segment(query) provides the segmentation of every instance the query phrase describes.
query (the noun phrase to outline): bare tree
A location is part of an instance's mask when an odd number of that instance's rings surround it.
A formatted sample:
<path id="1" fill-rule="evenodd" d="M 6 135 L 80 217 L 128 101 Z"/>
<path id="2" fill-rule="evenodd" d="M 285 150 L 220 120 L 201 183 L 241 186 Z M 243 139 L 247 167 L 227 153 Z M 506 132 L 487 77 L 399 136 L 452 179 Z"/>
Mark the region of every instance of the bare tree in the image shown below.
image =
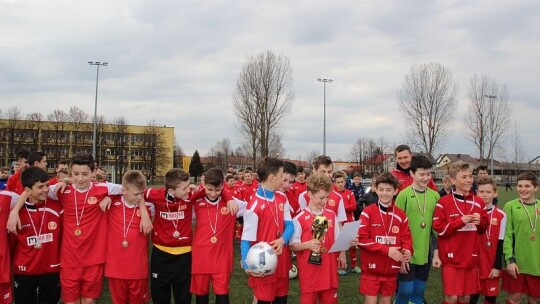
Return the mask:
<path id="1" fill-rule="evenodd" d="M 271 50 L 254 56 L 249 56 L 237 79 L 236 89 L 233 98 L 233 108 L 238 120 L 237 128 L 243 138 L 250 148 L 254 164 L 258 155 L 263 157 L 270 155 L 270 146 L 272 134 L 276 131 L 283 119 L 290 111 L 294 95 L 292 87 L 293 79 L 291 66 L 288 58 L 282 55 L 276 55 Z"/>
<path id="2" fill-rule="evenodd" d="M 15 107 L 8 108 L 5 113 L 4 116 L 6 120 L 4 126 L 5 131 L 4 131 L 7 141 L 9 148 L 9 153 L 7 159 L 7 161 L 15 159 L 15 155 L 20 147 L 18 147 L 21 139 L 19 135 L 18 137 L 18 132 L 22 126 L 22 122 L 23 116 L 20 110 L 17 106 L 13 106 Z"/>
<path id="3" fill-rule="evenodd" d="M 27 114 L 24 123 L 24 128 L 28 130 L 28 134 L 30 134 L 30 140 L 32 143 L 32 150 L 36 150 L 36 151 L 41 149 L 41 141 L 40 134 L 43 127 L 45 118 L 43 114 L 39 112 L 32 112 L 34 113 Z"/>
<path id="4" fill-rule="evenodd" d="M 498 84 L 495 80 L 486 75 L 475 75 L 471 78 L 467 96 L 469 100 L 468 110 L 465 122 L 467 133 L 467 137 L 478 149 L 481 162 L 485 163 L 486 159 L 492 158 L 494 151 L 502 138 L 509 129 L 510 116 L 511 110 L 510 103 L 506 86 Z"/>
<path id="5" fill-rule="evenodd" d="M 283 158 L 285 156 L 286 150 L 282 144 L 281 135 L 272 132 L 270 139 L 269 148 L 269 155 L 273 157 Z"/>
<path id="6" fill-rule="evenodd" d="M 90 124 L 89 115 L 81 109 L 76 106 L 72 106 L 67 114 L 69 122 L 71 123 L 73 132 L 72 141 L 73 147 L 78 147 L 82 144 L 86 143 L 86 139 L 92 129 L 92 124 Z"/>
<path id="7" fill-rule="evenodd" d="M 122 116 L 115 118 L 112 123 L 110 127 L 113 145 L 110 155 L 106 155 L 108 161 L 112 157 L 117 177 L 121 177 L 124 175 L 127 164 L 127 157 L 129 154 L 128 148 L 129 144 L 129 132 L 128 125 L 126 119 Z"/>
<path id="8" fill-rule="evenodd" d="M 213 166 L 217 167 L 222 170 L 226 171 L 230 163 L 229 159 L 233 154 L 233 150 L 229 138 L 225 138 L 222 140 L 217 142 L 216 145 L 211 148 L 208 154 L 209 159 L 209 163 Z"/>
<path id="9" fill-rule="evenodd" d="M 154 182 L 154 179 L 158 172 L 162 172 L 166 170 L 166 166 L 169 162 L 169 158 L 167 148 L 162 133 L 157 126 L 153 119 L 147 126 L 144 131 L 145 139 L 142 146 L 143 148 L 142 154 L 145 165 L 145 169 L 149 177 L 151 182 Z"/>
<path id="10" fill-rule="evenodd" d="M 358 168 L 359 171 L 363 173 L 364 171 L 364 165 L 368 157 L 367 154 L 368 154 L 367 147 L 370 140 L 373 141 L 372 139 L 365 137 L 360 137 L 362 138 L 358 138 L 351 148 L 349 155 L 349 159 L 353 162 L 355 163 L 355 167 Z"/>
<path id="11" fill-rule="evenodd" d="M 453 79 L 452 72 L 447 68 L 438 63 L 430 63 L 426 64 L 414 65 L 410 69 L 410 74 L 406 75 L 402 88 L 397 94 L 398 103 L 406 125 L 406 137 L 412 140 L 415 146 L 428 153 L 432 154 L 438 147 L 448 134 L 451 128 L 453 119 L 453 114 L 457 105 L 455 97 L 458 91 L 458 87 L 457 82 Z"/>
<path id="12" fill-rule="evenodd" d="M 70 136 L 68 128 L 68 114 L 62 110 L 56 109 L 51 113 L 47 115 L 47 120 L 50 127 L 48 131 L 46 132 L 45 141 L 48 147 L 44 150 L 48 155 L 48 159 L 54 162 L 56 162 L 61 159 L 68 157 L 69 153 L 69 144 Z"/>
<path id="13" fill-rule="evenodd" d="M 306 156 L 306 160 L 308 163 L 310 168 L 309 169 L 310 171 L 313 164 L 317 158 L 317 157 L 321 155 L 322 154 L 318 151 L 312 150 L 314 151 L 309 152 Z"/>

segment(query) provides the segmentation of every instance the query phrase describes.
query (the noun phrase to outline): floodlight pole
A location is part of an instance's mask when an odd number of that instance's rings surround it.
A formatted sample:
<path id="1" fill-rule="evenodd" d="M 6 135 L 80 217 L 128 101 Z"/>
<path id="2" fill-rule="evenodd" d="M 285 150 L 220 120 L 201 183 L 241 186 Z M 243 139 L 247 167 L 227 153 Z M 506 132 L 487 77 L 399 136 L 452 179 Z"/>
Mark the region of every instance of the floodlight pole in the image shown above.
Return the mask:
<path id="1" fill-rule="evenodd" d="M 330 83 L 334 81 L 333 80 L 329 78 L 318 78 L 318 82 L 323 82 L 323 155 L 326 155 L 326 83 Z"/>
<path id="2" fill-rule="evenodd" d="M 97 104 L 98 92 L 99 74 L 99 70 L 100 66 L 107 66 L 109 62 L 97 62 L 89 61 L 88 64 L 90 65 L 94 65 L 97 67 L 96 80 L 96 84 L 95 103 L 94 107 L 93 128 L 93 139 L 92 154 L 94 158 L 94 161 L 96 161 L 96 152 L 97 120 Z"/>

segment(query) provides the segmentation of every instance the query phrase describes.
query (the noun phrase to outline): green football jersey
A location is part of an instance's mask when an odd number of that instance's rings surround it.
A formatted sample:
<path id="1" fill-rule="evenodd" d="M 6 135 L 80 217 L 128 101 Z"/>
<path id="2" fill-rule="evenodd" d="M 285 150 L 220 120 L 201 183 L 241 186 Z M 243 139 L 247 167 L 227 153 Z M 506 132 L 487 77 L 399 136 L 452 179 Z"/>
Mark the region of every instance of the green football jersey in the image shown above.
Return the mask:
<path id="1" fill-rule="evenodd" d="M 540 204 L 538 200 L 535 205 L 522 204 L 518 198 L 509 202 L 504 205 L 504 210 L 507 215 L 507 220 L 504 243 L 504 251 L 505 259 L 508 263 L 509 258 L 514 257 L 518 266 L 520 273 L 528 274 L 538 276 L 540 275 L 540 223 Z M 536 226 L 536 232 L 530 225 Z"/>
<path id="2" fill-rule="evenodd" d="M 409 225 L 413 241 L 413 247 L 414 251 L 411 260 L 411 264 L 420 265 L 426 264 L 428 262 L 430 242 L 430 238 L 432 231 L 432 220 L 436 205 L 441 196 L 438 193 L 430 188 L 427 188 L 425 192 L 415 192 L 411 185 L 401 191 L 397 196 L 395 205 L 406 213 L 409 221 Z"/>

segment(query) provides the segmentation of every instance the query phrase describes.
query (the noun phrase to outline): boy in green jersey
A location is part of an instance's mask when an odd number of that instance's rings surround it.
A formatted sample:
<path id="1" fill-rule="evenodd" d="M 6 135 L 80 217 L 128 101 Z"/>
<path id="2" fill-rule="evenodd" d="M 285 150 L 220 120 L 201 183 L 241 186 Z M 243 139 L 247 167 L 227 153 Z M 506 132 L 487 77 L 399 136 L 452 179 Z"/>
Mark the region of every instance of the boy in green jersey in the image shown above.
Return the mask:
<path id="1" fill-rule="evenodd" d="M 422 156 L 413 156 L 409 168 L 409 172 L 413 180 L 412 184 L 401 191 L 396 198 L 396 206 L 403 210 L 406 214 L 409 221 L 409 227 L 412 235 L 414 252 L 410 262 L 403 263 L 398 278 L 398 289 L 395 304 L 401 304 L 413 303 L 418 304 L 423 303 L 424 292 L 429 275 L 430 268 L 429 261 L 430 242 L 432 231 L 432 219 L 437 202 L 440 198 L 439 194 L 427 186 L 431 179 L 431 169 L 432 165 L 426 157 Z M 434 250 L 434 265 L 440 266 L 440 260 L 438 256 L 438 250 Z"/>
<path id="2" fill-rule="evenodd" d="M 519 198 L 506 203 L 504 207 L 504 211 L 507 216 L 507 222 L 503 250 L 507 265 L 507 272 L 503 274 L 503 279 L 502 288 L 508 292 L 507 303 L 521 303 L 521 294 L 526 294 L 530 304 L 540 303 L 540 228 L 538 224 L 540 212 L 540 205 L 534 194 L 538 191 L 538 178 L 531 172 L 526 172 L 521 174 L 517 178 L 517 189 Z"/>

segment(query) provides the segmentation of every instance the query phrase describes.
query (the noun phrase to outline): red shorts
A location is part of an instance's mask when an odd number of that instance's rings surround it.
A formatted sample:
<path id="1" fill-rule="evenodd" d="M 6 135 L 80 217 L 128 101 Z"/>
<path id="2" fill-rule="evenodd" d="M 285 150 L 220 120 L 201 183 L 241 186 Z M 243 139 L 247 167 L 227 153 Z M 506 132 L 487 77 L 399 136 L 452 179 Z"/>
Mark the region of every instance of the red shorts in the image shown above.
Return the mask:
<path id="1" fill-rule="evenodd" d="M 12 290 L 11 286 L 11 282 L 8 282 L 4 283 L 0 283 L 0 303 L 3 304 L 9 304 L 12 302 L 13 298 Z"/>
<path id="2" fill-rule="evenodd" d="M 506 291 L 511 294 L 518 293 L 523 293 L 533 298 L 540 298 L 540 276 L 536 276 L 527 274 L 518 274 L 516 279 L 509 275 L 507 271 L 503 271 L 502 289 Z"/>
<path id="3" fill-rule="evenodd" d="M 379 296 L 377 295 L 386 296 L 392 296 L 396 293 L 397 287 L 397 276 L 380 276 L 365 274 L 361 274 L 360 282 L 359 293 L 370 296 Z"/>
<path id="4" fill-rule="evenodd" d="M 500 277 L 496 277 L 498 278 L 488 279 L 480 279 L 481 294 L 485 296 L 498 296 L 500 292 Z"/>
<path id="5" fill-rule="evenodd" d="M 466 268 L 461 268 L 446 266 L 442 266 L 442 270 L 441 272 L 442 276 L 443 288 L 444 295 L 449 296 L 464 296 L 472 294 L 476 294 L 480 292 L 480 286 L 478 269 L 476 267 Z"/>
<path id="6" fill-rule="evenodd" d="M 108 283 L 113 303 L 121 303 L 140 304 L 149 303 L 149 296 L 148 279 L 126 279 L 108 278 Z"/>
<path id="7" fill-rule="evenodd" d="M 277 287 L 278 283 L 276 281 L 275 283 L 263 284 L 249 284 L 253 291 L 255 297 L 259 300 L 271 302 L 274 301 L 277 294 Z"/>
<path id="8" fill-rule="evenodd" d="M 104 264 L 100 264 L 83 267 L 76 267 L 72 268 L 66 267 L 60 269 L 61 297 L 62 301 L 67 302 L 73 302 L 77 301 L 81 298 L 88 298 L 95 299 L 100 297 L 103 283 Z"/>
<path id="9" fill-rule="evenodd" d="M 211 282 L 214 294 L 219 295 L 229 294 L 230 278 L 231 273 L 225 272 L 226 273 L 204 274 L 191 274 L 191 283 L 190 292 L 197 295 L 205 295 L 209 294 L 209 286 Z"/>
<path id="10" fill-rule="evenodd" d="M 333 304 L 338 303 L 337 289 L 332 288 L 332 289 L 323 290 L 315 292 L 301 293 L 300 298 L 300 304 L 314 304 L 318 303 L 325 304 Z"/>
<path id="11" fill-rule="evenodd" d="M 276 295 L 276 297 L 279 297 L 288 295 L 289 289 L 289 282 L 288 271 L 287 273 L 287 277 L 278 277 Z"/>

